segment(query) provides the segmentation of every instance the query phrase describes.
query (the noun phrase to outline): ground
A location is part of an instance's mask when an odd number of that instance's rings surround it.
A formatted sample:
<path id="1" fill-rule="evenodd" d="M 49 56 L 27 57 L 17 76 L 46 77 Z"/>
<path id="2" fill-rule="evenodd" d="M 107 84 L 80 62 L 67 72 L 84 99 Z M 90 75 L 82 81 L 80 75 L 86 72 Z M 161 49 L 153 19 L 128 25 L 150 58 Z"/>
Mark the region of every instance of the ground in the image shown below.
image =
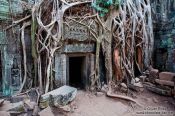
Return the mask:
<path id="1" fill-rule="evenodd" d="M 104 96 L 106 95 L 98 96 L 94 95 L 93 93 L 82 91 L 78 91 L 78 93 L 75 100 L 71 103 L 71 105 L 74 109 L 72 112 L 66 113 L 63 115 L 70 116 L 138 116 L 175 116 L 175 99 L 174 99 L 171 97 L 167 97 L 158 95 L 154 93 L 144 90 L 144 92 L 140 93 L 135 93 L 137 98 L 136 99 L 142 106 L 142 107 L 130 102 L 124 100 L 111 98 Z M 144 113 L 141 111 L 144 111 L 145 115 L 143 114 L 138 114 L 140 113 Z"/>
<path id="2" fill-rule="evenodd" d="M 62 108 L 54 107 L 47 107 L 47 108 L 40 111 L 38 109 L 30 110 L 29 109 L 27 113 L 25 112 L 19 115 L 19 114 L 13 116 L 33 116 L 34 111 L 37 110 L 39 111 L 39 115 L 42 116 L 175 116 L 175 98 L 171 97 L 163 96 L 150 92 L 145 89 L 143 92 L 138 92 L 130 91 L 129 97 L 130 96 L 132 92 L 132 95 L 137 102 L 137 104 L 136 104 L 132 102 L 120 99 L 112 98 L 107 97 L 103 92 L 94 93 L 86 91 L 78 90 L 77 94 L 74 100 L 66 106 Z M 11 104 L 10 101 L 5 101 L 2 105 L 0 109 L 0 116 L 9 116 L 6 111 L 12 106 L 10 105 L 14 106 L 14 104 Z M 24 102 L 30 106 L 27 106 L 31 108 L 35 105 L 30 104 L 33 102 L 28 102 L 25 100 Z"/>

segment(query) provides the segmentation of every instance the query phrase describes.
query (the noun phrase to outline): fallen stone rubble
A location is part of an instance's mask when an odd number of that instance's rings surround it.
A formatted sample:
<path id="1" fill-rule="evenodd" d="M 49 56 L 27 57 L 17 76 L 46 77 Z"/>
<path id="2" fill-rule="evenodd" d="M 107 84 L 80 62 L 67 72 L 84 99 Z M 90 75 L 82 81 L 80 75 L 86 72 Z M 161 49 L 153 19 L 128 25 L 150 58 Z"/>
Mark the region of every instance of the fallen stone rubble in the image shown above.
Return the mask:
<path id="1" fill-rule="evenodd" d="M 170 96 L 174 96 L 175 99 L 175 73 L 171 72 L 159 72 L 159 70 L 157 69 L 151 68 L 150 67 L 149 72 L 146 78 L 145 78 L 143 83 L 145 87 L 146 88 L 151 91 L 161 95 Z"/>
<path id="2" fill-rule="evenodd" d="M 37 89 L 32 89 L 27 92 L 24 94 L 13 96 L 9 98 L 0 100 L 0 116 L 11 116 L 9 115 L 18 116 L 29 116 L 39 116 L 37 115 L 44 116 L 54 116 L 54 112 L 52 111 L 52 107 L 54 107 L 62 111 L 69 112 L 67 111 L 71 111 L 69 105 L 70 102 L 73 101 L 76 96 L 77 92 L 77 89 L 69 86 L 63 86 L 59 88 L 49 92 L 40 96 Z"/>
<path id="3" fill-rule="evenodd" d="M 131 79 L 130 83 L 126 83 L 122 82 L 119 86 L 116 86 L 117 90 L 120 92 L 124 93 L 128 93 L 128 89 L 133 90 L 137 92 L 143 92 L 145 88 L 146 89 L 152 92 L 156 93 L 160 95 L 169 96 L 174 96 L 175 99 L 175 73 L 171 72 L 161 72 L 157 69 L 152 68 L 152 66 L 150 66 L 150 68 L 144 72 L 139 76 Z"/>

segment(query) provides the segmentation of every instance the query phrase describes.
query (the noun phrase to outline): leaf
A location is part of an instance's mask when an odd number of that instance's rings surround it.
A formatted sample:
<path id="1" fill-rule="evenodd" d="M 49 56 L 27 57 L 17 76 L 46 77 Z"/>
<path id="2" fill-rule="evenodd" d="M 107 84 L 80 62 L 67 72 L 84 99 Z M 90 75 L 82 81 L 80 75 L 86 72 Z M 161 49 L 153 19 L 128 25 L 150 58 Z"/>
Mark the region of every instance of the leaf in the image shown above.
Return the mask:
<path id="1" fill-rule="evenodd" d="M 94 3 L 92 3 L 92 7 L 96 9 L 97 11 L 101 11 L 102 9 L 100 6 Z"/>
<path id="2" fill-rule="evenodd" d="M 109 11 L 109 7 L 113 5 L 114 6 L 117 8 L 118 8 L 120 0 L 96 0 L 96 1 L 92 3 L 92 7 L 98 11 L 101 17 L 105 16 Z"/>
<path id="3" fill-rule="evenodd" d="M 113 3 L 113 0 L 108 0 L 107 4 L 110 5 L 114 4 Z"/>

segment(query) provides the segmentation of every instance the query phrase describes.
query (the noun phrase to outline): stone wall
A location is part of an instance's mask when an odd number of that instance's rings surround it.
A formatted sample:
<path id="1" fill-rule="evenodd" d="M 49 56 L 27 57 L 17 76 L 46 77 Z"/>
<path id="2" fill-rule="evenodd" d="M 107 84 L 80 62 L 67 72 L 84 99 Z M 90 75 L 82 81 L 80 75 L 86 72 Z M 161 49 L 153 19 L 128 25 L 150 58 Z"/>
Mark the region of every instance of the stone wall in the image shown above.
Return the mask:
<path id="1" fill-rule="evenodd" d="M 0 42 L 1 60 L 1 64 L 0 64 L 2 68 L 1 70 L 2 74 L 2 85 L 1 87 L 3 88 L 1 92 L 3 92 L 3 95 L 10 95 L 12 94 L 20 88 L 21 80 L 21 60 L 22 62 L 21 55 L 21 48 L 19 35 L 18 26 L 16 29 L 15 27 L 12 33 L 12 30 L 9 30 L 6 32 L 2 30 L 9 24 L 5 22 L 1 22 L 0 25 Z"/>
<path id="2" fill-rule="evenodd" d="M 154 28 L 154 33 L 155 43 L 154 55 L 153 59 L 154 67 L 159 69 L 161 71 L 170 71 L 175 72 L 175 1 L 173 0 L 151 0 L 152 11 L 152 15 Z"/>

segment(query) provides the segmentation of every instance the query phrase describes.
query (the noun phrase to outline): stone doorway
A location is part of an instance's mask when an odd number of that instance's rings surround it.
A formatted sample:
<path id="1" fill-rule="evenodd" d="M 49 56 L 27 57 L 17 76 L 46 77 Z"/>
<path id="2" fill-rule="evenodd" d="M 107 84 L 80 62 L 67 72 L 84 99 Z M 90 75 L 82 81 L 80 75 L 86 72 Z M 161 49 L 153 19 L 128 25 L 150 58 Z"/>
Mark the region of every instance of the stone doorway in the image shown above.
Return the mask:
<path id="1" fill-rule="evenodd" d="M 78 57 L 69 57 L 69 72 L 68 70 L 69 78 L 69 85 L 75 87 L 79 89 L 84 89 L 85 87 L 85 82 L 86 84 L 85 79 L 86 78 L 84 72 L 85 74 L 86 69 L 85 58 L 84 56 L 80 56 Z"/>
<path id="2" fill-rule="evenodd" d="M 55 59 L 55 83 L 57 87 L 59 87 L 63 85 L 69 85 L 75 87 L 79 89 L 88 90 L 90 85 L 90 75 L 92 75 L 94 71 L 95 59 L 95 55 L 92 53 L 71 53 L 67 54 L 56 54 Z"/>

